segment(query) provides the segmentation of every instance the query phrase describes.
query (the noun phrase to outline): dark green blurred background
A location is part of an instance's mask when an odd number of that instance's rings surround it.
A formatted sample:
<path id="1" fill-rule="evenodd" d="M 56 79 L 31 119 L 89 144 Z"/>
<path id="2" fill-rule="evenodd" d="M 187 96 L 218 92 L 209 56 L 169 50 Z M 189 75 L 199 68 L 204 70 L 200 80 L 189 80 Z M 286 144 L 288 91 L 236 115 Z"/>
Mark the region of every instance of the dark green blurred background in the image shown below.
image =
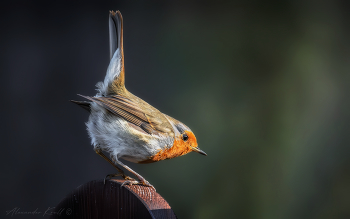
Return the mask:
<path id="1" fill-rule="evenodd" d="M 207 153 L 207 157 L 194 153 L 171 160 L 145 165 L 126 163 L 146 178 L 169 203 L 179 218 L 254 218 L 258 219 L 331 218 L 350 218 L 350 177 L 349 142 L 350 102 L 349 98 L 350 66 L 350 4 L 346 1 L 306 1 L 165 1 L 128 1 L 90 2 L 52 1 L 25 3 L 16 1 L 1 5 L 1 92 L 2 96 L 1 119 L 1 174 L 1 218 L 7 218 L 6 211 L 19 207 L 21 211 L 43 211 L 54 206 L 76 187 L 91 180 L 103 178 L 106 174 L 114 172 L 114 168 L 94 153 L 85 129 L 88 113 L 67 101 L 71 99 L 82 99 L 75 94 L 95 95 L 95 84 L 103 79 L 109 62 L 108 31 L 108 10 L 120 10 L 124 18 L 126 85 L 129 90 L 162 111 L 187 124 L 195 132 L 200 148 Z M 26 214 L 24 218 L 40 218 Z"/>

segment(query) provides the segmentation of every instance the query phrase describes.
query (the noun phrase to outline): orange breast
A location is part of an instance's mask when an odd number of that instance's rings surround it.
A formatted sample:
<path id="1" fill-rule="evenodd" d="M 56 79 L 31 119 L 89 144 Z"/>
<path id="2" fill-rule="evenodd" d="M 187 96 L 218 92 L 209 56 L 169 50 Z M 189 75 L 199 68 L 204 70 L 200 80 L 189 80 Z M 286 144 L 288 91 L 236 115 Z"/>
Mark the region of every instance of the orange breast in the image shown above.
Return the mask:
<path id="1" fill-rule="evenodd" d="M 192 151 L 191 146 L 193 147 L 197 147 L 197 144 L 196 139 L 193 133 L 188 131 L 185 131 L 188 136 L 188 139 L 185 143 L 180 137 L 179 139 L 175 139 L 174 143 L 172 147 L 167 149 L 161 150 L 155 155 L 146 160 L 139 163 L 149 163 L 156 162 L 161 160 L 170 159 L 180 156 L 184 155 Z"/>

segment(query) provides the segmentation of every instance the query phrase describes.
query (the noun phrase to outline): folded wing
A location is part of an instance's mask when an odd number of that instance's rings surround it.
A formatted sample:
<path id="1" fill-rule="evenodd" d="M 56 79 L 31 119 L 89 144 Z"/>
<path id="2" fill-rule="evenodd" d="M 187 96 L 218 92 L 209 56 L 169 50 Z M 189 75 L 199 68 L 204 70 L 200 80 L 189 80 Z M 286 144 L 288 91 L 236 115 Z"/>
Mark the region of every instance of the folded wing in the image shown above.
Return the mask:
<path id="1" fill-rule="evenodd" d="M 174 133 L 171 125 L 169 122 L 161 112 L 156 116 L 154 116 L 154 112 L 150 113 L 147 113 L 148 110 L 154 110 L 155 108 L 149 108 L 143 109 L 139 107 L 139 104 L 136 104 L 132 101 L 126 97 L 121 96 L 117 95 L 102 97 L 91 97 L 79 95 L 91 101 L 96 103 L 102 107 L 106 109 L 113 114 L 118 116 L 122 118 L 132 124 L 137 126 L 147 133 L 156 135 L 159 134 L 167 134 L 174 137 Z"/>

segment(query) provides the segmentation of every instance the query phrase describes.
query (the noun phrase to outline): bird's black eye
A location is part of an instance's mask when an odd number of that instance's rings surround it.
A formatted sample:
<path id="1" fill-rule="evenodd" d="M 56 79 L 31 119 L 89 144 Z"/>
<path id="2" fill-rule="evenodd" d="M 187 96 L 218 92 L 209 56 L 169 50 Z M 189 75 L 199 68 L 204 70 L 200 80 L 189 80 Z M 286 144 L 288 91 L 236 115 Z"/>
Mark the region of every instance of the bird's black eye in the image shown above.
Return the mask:
<path id="1" fill-rule="evenodd" d="M 187 142 L 188 138 L 187 134 L 183 134 L 182 137 L 185 142 L 186 140 Z"/>

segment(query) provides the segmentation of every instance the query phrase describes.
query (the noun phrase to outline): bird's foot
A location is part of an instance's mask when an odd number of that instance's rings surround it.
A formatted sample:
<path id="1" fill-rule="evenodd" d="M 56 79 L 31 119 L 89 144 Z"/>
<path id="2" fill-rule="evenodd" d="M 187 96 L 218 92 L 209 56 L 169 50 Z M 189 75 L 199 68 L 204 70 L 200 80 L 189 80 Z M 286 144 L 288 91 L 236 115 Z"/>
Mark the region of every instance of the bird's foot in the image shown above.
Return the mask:
<path id="1" fill-rule="evenodd" d="M 131 179 L 126 179 L 125 183 L 124 181 L 121 186 L 128 185 L 143 185 L 151 187 L 155 190 L 156 190 L 149 182 L 143 179 L 138 181 L 138 180 L 133 179 L 129 177 Z"/>
<path id="2" fill-rule="evenodd" d="M 124 179 L 125 175 L 123 173 L 120 173 L 116 174 L 108 174 L 104 179 L 104 185 L 106 180 L 106 179 L 110 179 L 114 177 L 122 176 Z"/>

